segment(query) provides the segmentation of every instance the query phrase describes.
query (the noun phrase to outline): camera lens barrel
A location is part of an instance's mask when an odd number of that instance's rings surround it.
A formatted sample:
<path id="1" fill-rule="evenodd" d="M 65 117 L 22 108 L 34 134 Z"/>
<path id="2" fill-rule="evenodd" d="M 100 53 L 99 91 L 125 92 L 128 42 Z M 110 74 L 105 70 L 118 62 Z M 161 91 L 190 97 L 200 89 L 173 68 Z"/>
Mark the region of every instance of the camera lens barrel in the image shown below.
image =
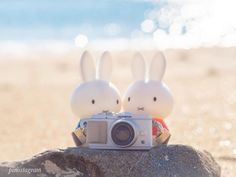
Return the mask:
<path id="1" fill-rule="evenodd" d="M 114 143 L 119 146 L 122 147 L 126 147 L 130 146 L 134 143 L 135 139 L 135 130 L 131 123 L 126 121 L 120 121 L 115 123 L 111 130 L 111 137 Z"/>

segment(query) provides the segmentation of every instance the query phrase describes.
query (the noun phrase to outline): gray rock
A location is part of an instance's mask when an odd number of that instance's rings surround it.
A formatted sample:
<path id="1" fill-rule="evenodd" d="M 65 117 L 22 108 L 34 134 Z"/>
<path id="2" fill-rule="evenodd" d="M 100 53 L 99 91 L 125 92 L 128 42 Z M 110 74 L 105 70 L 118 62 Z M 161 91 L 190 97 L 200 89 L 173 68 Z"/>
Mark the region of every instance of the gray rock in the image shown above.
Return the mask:
<path id="1" fill-rule="evenodd" d="M 205 151 L 202 152 L 194 149 L 192 147 L 180 145 L 171 145 L 167 146 L 164 145 L 155 147 L 149 151 L 126 151 L 104 150 L 94 150 L 83 148 L 69 148 L 64 150 L 60 149 L 47 151 L 37 155 L 28 160 L 8 163 L 4 162 L 0 163 L 0 177 L 21 177 L 25 176 L 32 177 L 48 177 L 52 176 L 61 177 L 61 176 L 68 177 L 220 177 L 221 172 L 220 167 L 209 153 Z"/>

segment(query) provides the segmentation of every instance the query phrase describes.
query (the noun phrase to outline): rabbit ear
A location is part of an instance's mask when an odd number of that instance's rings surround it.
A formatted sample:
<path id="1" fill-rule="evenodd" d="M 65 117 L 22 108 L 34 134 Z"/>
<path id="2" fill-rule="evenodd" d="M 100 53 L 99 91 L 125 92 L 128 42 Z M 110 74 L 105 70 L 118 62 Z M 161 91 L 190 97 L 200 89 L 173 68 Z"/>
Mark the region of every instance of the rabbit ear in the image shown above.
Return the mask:
<path id="1" fill-rule="evenodd" d="M 106 51 L 102 54 L 102 55 L 100 59 L 98 64 L 97 73 L 98 79 L 110 81 L 112 72 L 112 58 L 110 52 Z"/>
<path id="2" fill-rule="evenodd" d="M 164 75 L 165 70 L 166 66 L 166 62 L 164 54 L 162 52 L 158 52 L 154 55 L 154 59 L 153 57 L 150 67 L 149 74 L 149 80 L 157 80 L 161 81 Z"/>
<path id="3" fill-rule="evenodd" d="M 142 55 L 138 52 L 137 51 L 134 55 L 132 63 L 132 71 L 134 80 L 138 81 L 139 80 L 145 80 L 146 72 L 146 68 L 144 67 L 146 67 L 144 59 Z"/>
<path id="4" fill-rule="evenodd" d="M 85 81 L 90 81 L 95 79 L 96 71 L 95 73 L 95 68 L 92 56 L 91 55 L 88 51 L 86 51 L 82 54 L 80 62 L 81 72 L 82 79 Z"/>

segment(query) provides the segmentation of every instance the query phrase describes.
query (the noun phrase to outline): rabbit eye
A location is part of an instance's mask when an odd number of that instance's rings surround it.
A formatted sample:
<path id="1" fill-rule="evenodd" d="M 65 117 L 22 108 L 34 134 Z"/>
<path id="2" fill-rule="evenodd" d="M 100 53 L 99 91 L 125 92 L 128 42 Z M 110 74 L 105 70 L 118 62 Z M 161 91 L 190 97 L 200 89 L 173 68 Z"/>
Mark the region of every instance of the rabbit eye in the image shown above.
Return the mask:
<path id="1" fill-rule="evenodd" d="M 156 102 L 157 98 L 155 97 L 154 96 L 153 101 Z"/>
<path id="2" fill-rule="evenodd" d="M 130 102 L 130 97 L 128 97 L 128 101 Z"/>
<path id="3" fill-rule="evenodd" d="M 95 104 L 95 100 L 93 98 L 92 103 L 93 104 Z"/>
<path id="4" fill-rule="evenodd" d="M 119 100 L 117 100 L 116 103 L 119 104 Z"/>

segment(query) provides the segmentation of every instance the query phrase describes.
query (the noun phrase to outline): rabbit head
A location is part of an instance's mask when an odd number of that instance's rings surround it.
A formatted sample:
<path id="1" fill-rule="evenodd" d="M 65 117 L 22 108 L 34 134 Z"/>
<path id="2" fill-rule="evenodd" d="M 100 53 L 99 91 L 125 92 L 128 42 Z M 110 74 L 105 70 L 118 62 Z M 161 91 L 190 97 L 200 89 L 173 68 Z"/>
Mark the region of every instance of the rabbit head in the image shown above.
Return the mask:
<path id="1" fill-rule="evenodd" d="M 106 111 L 115 112 L 119 112 L 121 108 L 121 101 L 120 94 L 118 90 L 110 81 L 112 70 L 112 65 L 111 56 L 109 52 L 104 52 L 101 57 L 96 68 L 94 64 L 93 59 L 89 52 L 85 51 L 82 56 L 80 62 L 80 66 L 81 74 L 83 81 L 75 90 L 71 98 L 71 107 L 74 114 L 79 117 L 83 118 L 102 112 Z"/>
<path id="2" fill-rule="evenodd" d="M 149 72 L 146 72 L 146 65 L 142 55 L 139 53 L 135 53 L 132 64 L 132 70 L 134 81 L 128 88 L 124 96 L 123 101 L 123 105 L 124 111 L 131 112 L 138 114 L 148 114 L 155 117 L 163 118 L 167 117 L 170 113 L 173 107 L 173 99 L 171 94 L 168 88 L 162 81 L 166 66 L 165 58 L 162 52 L 157 52 L 154 57 L 149 68 Z"/>

